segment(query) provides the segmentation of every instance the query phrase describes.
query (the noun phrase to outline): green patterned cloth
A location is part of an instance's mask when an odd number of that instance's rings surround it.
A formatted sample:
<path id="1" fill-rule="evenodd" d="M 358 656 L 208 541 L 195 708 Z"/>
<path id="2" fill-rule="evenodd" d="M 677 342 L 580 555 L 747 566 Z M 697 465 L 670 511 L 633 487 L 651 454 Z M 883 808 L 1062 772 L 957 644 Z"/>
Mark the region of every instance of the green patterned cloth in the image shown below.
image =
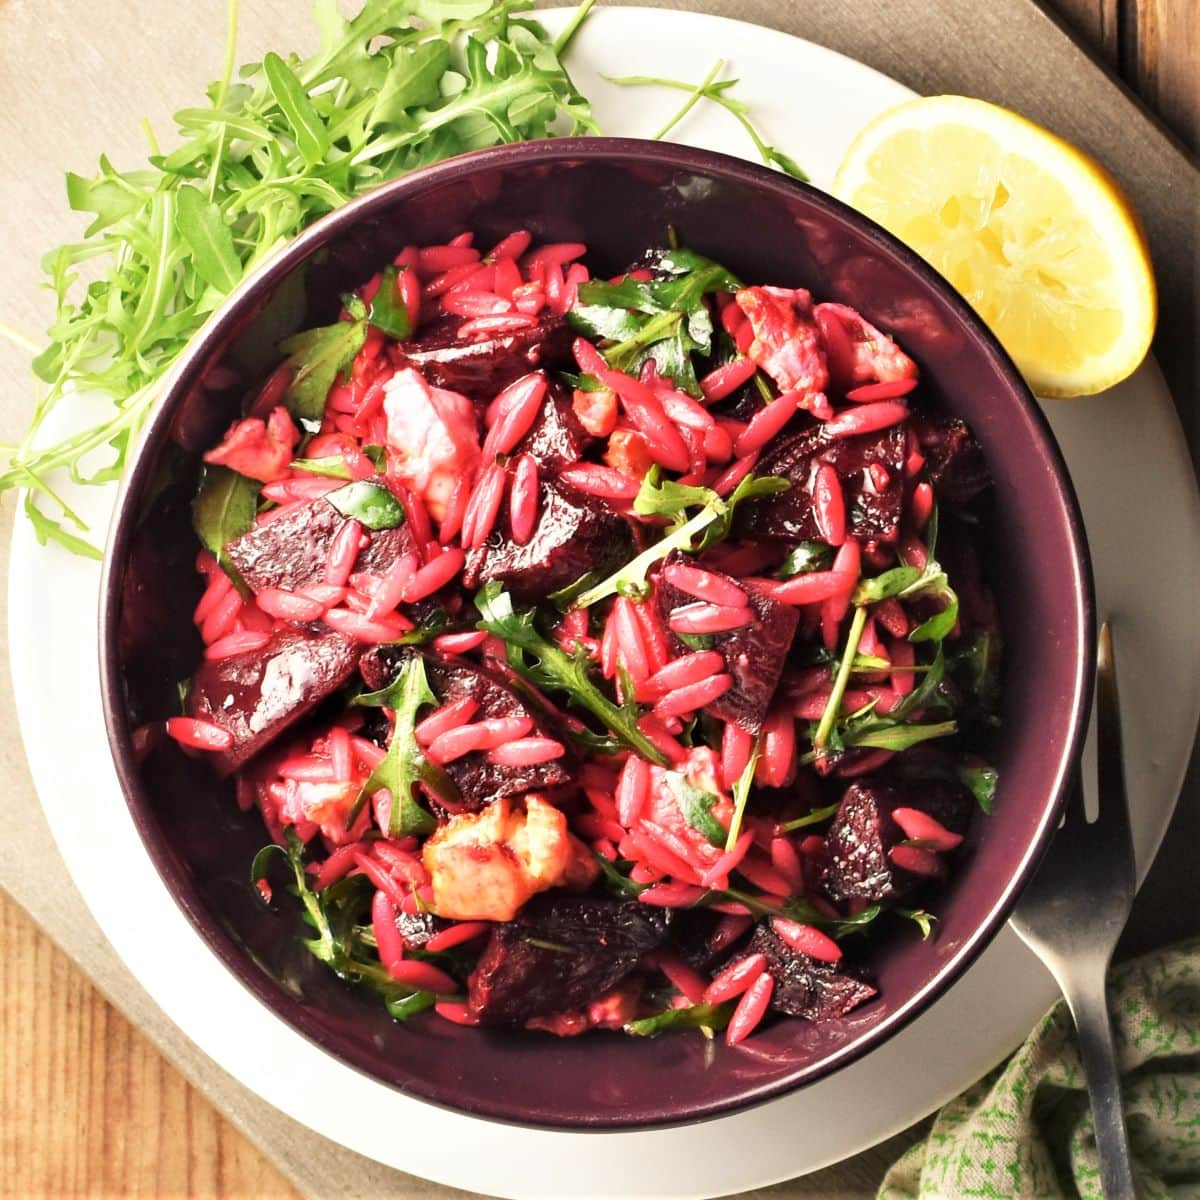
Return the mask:
<path id="1" fill-rule="evenodd" d="M 928 1138 L 911 1149 L 888 1171 L 877 1200 L 957 1200 L 972 1197 L 1000 1200 L 1102 1200 L 1093 1128 L 1072 1022 L 1061 1001 L 1042 1020 L 1013 1058 L 939 1111 Z M 1142 1200 L 1200 1199 L 1200 938 L 1121 964 L 1109 977 L 1109 1002 L 1114 1017 L 1136 1181 Z"/>

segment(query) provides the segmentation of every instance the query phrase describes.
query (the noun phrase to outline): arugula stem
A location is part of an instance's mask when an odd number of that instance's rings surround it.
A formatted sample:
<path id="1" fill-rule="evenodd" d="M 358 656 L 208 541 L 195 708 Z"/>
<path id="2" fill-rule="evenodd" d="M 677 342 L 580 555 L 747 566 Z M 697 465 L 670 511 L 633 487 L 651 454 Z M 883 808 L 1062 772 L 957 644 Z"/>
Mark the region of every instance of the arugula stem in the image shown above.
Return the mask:
<path id="1" fill-rule="evenodd" d="M 12 327 L 0 322 L 0 337 L 9 341 L 30 355 L 35 355 L 40 352 L 40 348 L 31 340 Z"/>
<path id="2" fill-rule="evenodd" d="M 617 594 L 620 585 L 629 574 L 644 578 L 646 570 L 655 562 L 665 557 L 674 549 L 686 550 L 691 546 L 692 538 L 716 520 L 719 514 L 715 509 L 706 506 L 683 525 L 621 567 L 607 578 L 581 594 L 571 604 L 572 609 L 586 608 L 609 596 Z"/>
<path id="3" fill-rule="evenodd" d="M 223 106 L 235 68 L 238 36 L 239 0 L 227 0 L 227 29 L 225 55 L 221 76 L 213 100 L 213 109 L 220 110 Z"/>
<path id="4" fill-rule="evenodd" d="M 567 25 L 553 42 L 553 49 L 556 55 L 561 58 L 565 53 L 574 37 L 594 6 L 596 0 L 582 0 Z"/>
<path id="5" fill-rule="evenodd" d="M 707 89 L 724 67 L 725 63 L 724 59 L 718 59 L 700 84 L 696 86 L 691 95 L 674 115 L 656 132 L 651 135 L 651 140 L 661 140 L 683 120 L 700 99 L 707 95 Z"/>
<path id="6" fill-rule="evenodd" d="M 843 653 L 832 691 L 813 738 L 813 745 L 817 751 L 823 750 L 833 729 L 852 672 L 854 660 L 867 618 L 866 606 L 856 608 L 848 634 L 846 647 Z"/>
<path id="7" fill-rule="evenodd" d="M 761 752 L 762 738 L 761 733 L 756 740 L 746 766 L 733 787 L 734 810 L 725 844 L 725 852 L 731 852 L 740 836 L 748 799 Z"/>

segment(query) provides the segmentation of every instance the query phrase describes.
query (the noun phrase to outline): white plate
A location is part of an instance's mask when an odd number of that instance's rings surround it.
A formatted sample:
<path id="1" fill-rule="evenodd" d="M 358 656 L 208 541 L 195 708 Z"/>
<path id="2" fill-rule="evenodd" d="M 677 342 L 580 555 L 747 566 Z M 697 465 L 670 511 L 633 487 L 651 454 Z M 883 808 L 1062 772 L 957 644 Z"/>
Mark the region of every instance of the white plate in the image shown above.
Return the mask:
<path id="1" fill-rule="evenodd" d="M 762 1186 L 830 1164 L 893 1134 L 973 1082 L 1015 1046 L 1055 997 L 1050 980 L 1009 930 L 1002 933 L 969 972 L 935 1006 L 882 1048 L 824 1081 L 761 1107 L 706 1123 L 644 1133 L 559 1133 L 510 1127 L 469 1118 L 410 1099 L 346 1067 L 304 1039 L 256 1001 L 212 955 L 173 902 L 146 855 L 119 790 L 105 740 L 96 669 L 97 565 L 36 544 L 28 524 L 18 520 L 13 543 L 10 604 L 12 666 L 23 738 L 46 815 L 75 883 L 116 950 L 169 1017 L 224 1069 L 288 1116 L 368 1157 L 435 1181 L 500 1196 L 710 1196 Z M 1193 602 L 1200 589 L 1200 505 L 1173 407 L 1156 366 L 1149 362 L 1130 381 L 1100 398 L 1048 407 L 1081 494 L 1095 559 L 1102 614 L 1114 617 L 1122 679 L 1129 782 L 1139 856 L 1144 870 L 1167 824 L 1189 752 L 1200 703 L 1200 630 Z M 675 109 L 679 96 L 612 88 L 598 77 L 601 69 L 698 79 L 721 56 L 766 135 L 804 164 L 818 184 L 828 182 L 845 146 L 866 119 L 911 94 L 903 86 L 822 47 L 747 24 L 690 13 L 620 8 L 594 12 L 572 50 L 571 68 L 608 134 L 648 135 Z M 730 118 L 700 107 L 677 132 L 680 140 L 741 155 L 750 149 Z M 88 501 L 99 528 L 105 527 L 113 494 L 92 492 Z"/>

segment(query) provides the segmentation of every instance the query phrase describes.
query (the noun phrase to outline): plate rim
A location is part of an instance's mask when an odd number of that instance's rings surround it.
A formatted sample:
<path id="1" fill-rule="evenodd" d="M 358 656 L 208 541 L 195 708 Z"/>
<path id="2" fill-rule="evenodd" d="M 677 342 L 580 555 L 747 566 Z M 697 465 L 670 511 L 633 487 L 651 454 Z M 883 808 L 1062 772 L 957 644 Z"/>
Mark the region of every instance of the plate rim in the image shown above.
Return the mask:
<path id="1" fill-rule="evenodd" d="M 941 1090 L 933 1100 L 927 1096 L 921 1100 L 919 1109 L 906 1108 L 902 1111 L 895 1109 L 893 1115 L 874 1125 L 864 1139 L 858 1137 L 820 1154 L 812 1155 L 802 1164 L 791 1163 L 784 1169 L 777 1163 L 769 1169 L 773 1174 L 746 1175 L 735 1180 L 723 1178 L 722 1190 L 726 1191 L 741 1187 L 765 1186 L 771 1183 L 815 1170 L 864 1151 L 868 1147 L 902 1129 L 925 1113 L 934 1109 L 965 1085 L 960 1074 L 953 1082 L 943 1079 L 939 1085 Z M 853 71 L 866 73 L 876 77 L 898 93 L 913 94 L 905 85 L 858 61 L 813 41 L 749 22 L 713 14 L 650 8 L 628 9 L 655 19 L 699 24 L 716 22 L 737 27 L 743 36 L 797 47 L 797 42 L 804 51 L 843 60 Z M 189 1015 L 175 995 L 158 980 L 152 996 L 165 1015 L 171 1010 L 170 1020 L 224 1071 L 244 1082 L 248 1079 L 230 1059 L 228 1046 L 218 1044 L 211 1029 L 197 1028 L 196 1033 L 173 1014 L 177 1012 Z M 311 1114 L 302 1113 L 299 1106 L 289 1102 L 289 1092 L 278 1087 L 262 1087 L 247 1082 L 263 1100 L 291 1116 L 320 1135 L 331 1136 Z M 1154 362 L 1150 359 L 1146 367 L 1149 377 L 1144 386 L 1168 397 L 1165 407 L 1169 410 L 1170 438 L 1178 447 L 1181 443 L 1181 432 L 1178 417 L 1169 400 L 1169 394 Z M 1023 1011 L 1032 1014 L 1028 1018 L 1030 1024 L 1036 1014 L 1032 1004 L 1047 1003 L 1050 993 L 1043 978 L 1026 977 L 1023 990 L 1027 997 Z M 14 530 L 13 545 L 14 560 L 29 561 L 29 556 L 38 553 L 38 548 L 22 522 L 18 521 Z M 342 1139 L 357 1151 L 387 1165 L 412 1170 L 413 1166 L 383 1156 L 360 1140 Z M 999 1051 L 994 1036 L 983 1050 L 991 1064 L 1005 1055 L 1020 1041 L 1011 1027 L 1004 1036 L 1013 1038 Z M 29 752 L 35 741 L 32 732 L 32 718 L 17 709 L 21 734 L 31 766 L 35 756 Z M 503 1189 L 492 1194 L 523 1195 L 534 1193 L 524 1183 L 505 1185 L 493 1178 L 487 1186 Z M 422 1170 L 424 1177 L 461 1187 L 477 1186 L 448 1175 L 443 1171 Z M 999 962 L 1001 943 L 1007 952 L 1016 940 L 1010 934 L 1004 933 L 992 943 L 992 952 L 988 956 Z M 670 1194 L 688 1195 L 712 1194 L 702 1185 L 684 1189 L 673 1177 Z M 1152 841 L 1152 847 L 1156 848 L 1165 833 L 1170 814 L 1168 810 L 1157 825 Z M 606 20 L 611 15 L 625 12 L 624 7 L 599 10 L 594 16 Z M 26 607 L 23 601 L 10 607 L 10 633 L 13 628 L 18 609 Z M 17 674 L 26 669 L 26 663 L 18 663 L 15 653 L 12 668 L 15 686 Z M 10 578 L 10 601 L 18 596 L 17 580 L 15 572 Z M 77 864 L 67 859 L 68 873 L 77 881 Z M 58 808 L 41 803 L 49 823 L 51 812 L 58 813 Z M 534 14 L 535 18 L 551 16 L 556 10 L 543 10 Z M 1019 964 L 1027 968 L 1031 966 L 1031 961 L 1022 953 Z M 95 900 L 85 893 L 84 900 L 95 911 Z M 753 1111 L 761 1118 L 771 1107 L 767 1106 Z M 273 1015 L 265 1009 L 262 1015 L 269 1026 Z M 1178 793 L 1174 774 L 1170 781 L 1175 797 Z M 130 962 L 134 956 L 118 953 L 123 961 Z M 1195 494 L 1189 500 L 1194 515 L 1196 511 Z M 975 976 L 969 971 L 959 987 Z M 980 1062 L 980 1051 L 976 1049 L 974 1062 Z M 558 1135 L 565 1142 L 570 1140 L 570 1135 Z M 471 1118 L 461 1117 L 456 1119 L 470 1123 Z M 36 759 L 42 762 L 40 749 Z M 1194 480 L 1190 486 L 1195 493 Z M 1196 715 L 1193 711 L 1193 730 Z M 1027 1019 L 1021 1016 L 1022 1026 Z M 643 1147 L 638 1153 L 647 1153 Z M 659 1195 L 669 1194 L 665 1189 Z M 972 1071 L 984 1069 L 972 1067 Z M 813 1089 L 805 1089 L 811 1094 Z"/>

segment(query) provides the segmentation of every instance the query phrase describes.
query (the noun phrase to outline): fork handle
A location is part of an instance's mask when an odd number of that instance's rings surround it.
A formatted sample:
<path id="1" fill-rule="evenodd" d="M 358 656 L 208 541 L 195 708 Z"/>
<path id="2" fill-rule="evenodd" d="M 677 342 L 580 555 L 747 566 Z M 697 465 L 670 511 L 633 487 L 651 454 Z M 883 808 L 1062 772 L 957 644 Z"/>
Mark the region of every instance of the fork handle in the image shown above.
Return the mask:
<path id="1" fill-rule="evenodd" d="M 1105 988 L 1106 964 L 1104 970 L 1083 972 L 1080 977 L 1066 977 L 1059 980 L 1077 1029 L 1081 1058 L 1086 1078 L 1094 1125 L 1102 1188 L 1106 1200 L 1136 1200 L 1127 1130 L 1123 1113 L 1120 1080 Z"/>

